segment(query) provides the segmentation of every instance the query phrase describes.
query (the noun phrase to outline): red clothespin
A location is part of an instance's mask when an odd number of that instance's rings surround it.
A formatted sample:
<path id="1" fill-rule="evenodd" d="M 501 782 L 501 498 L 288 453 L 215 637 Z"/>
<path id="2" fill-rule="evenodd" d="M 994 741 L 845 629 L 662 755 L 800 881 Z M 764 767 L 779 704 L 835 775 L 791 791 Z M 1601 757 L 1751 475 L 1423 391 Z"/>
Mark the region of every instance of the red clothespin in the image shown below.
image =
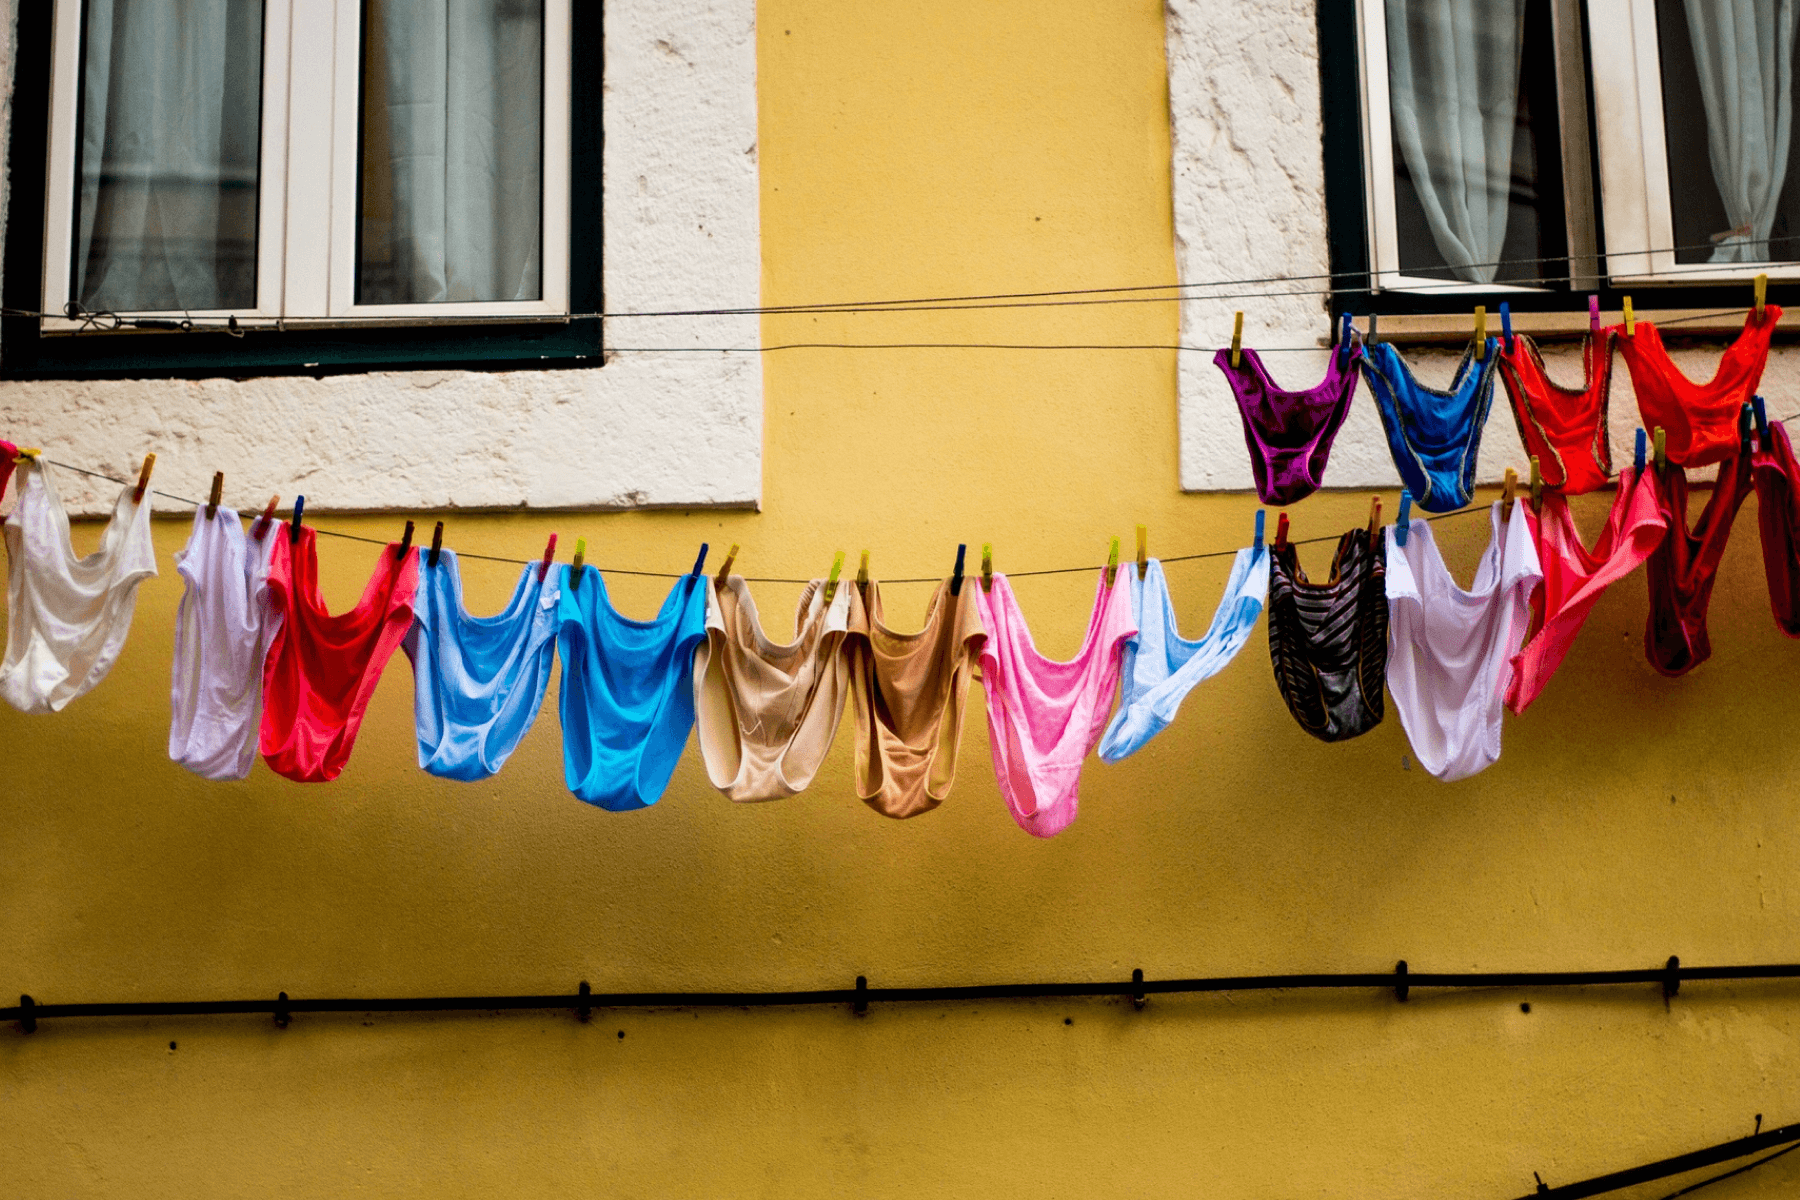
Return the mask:
<path id="1" fill-rule="evenodd" d="M 1278 517 L 1275 544 L 1276 549 L 1285 547 L 1288 543 L 1289 520 L 1287 512 L 1281 512 Z"/>
<path id="2" fill-rule="evenodd" d="M 279 495 L 273 495 L 270 499 L 262 514 L 253 525 L 252 535 L 256 540 L 261 541 L 271 526 L 279 503 Z"/>
<path id="3" fill-rule="evenodd" d="M 545 551 L 540 564 L 539 575 L 539 583 L 543 582 L 553 561 L 557 542 L 557 534 L 553 532 L 549 535 Z"/>

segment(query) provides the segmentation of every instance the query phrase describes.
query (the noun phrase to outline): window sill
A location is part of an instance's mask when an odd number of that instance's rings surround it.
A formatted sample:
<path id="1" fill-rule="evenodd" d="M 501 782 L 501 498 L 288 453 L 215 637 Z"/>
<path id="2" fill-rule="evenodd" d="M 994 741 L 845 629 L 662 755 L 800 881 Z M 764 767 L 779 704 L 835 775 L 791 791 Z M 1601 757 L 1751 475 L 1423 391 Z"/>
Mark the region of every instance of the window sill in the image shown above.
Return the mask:
<path id="1" fill-rule="evenodd" d="M 1473 337 L 1473 311 L 1461 310 L 1451 314 L 1400 314 L 1379 316 L 1377 328 L 1379 339 L 1401 345 L 1463 345 Z M 1656 323 L 1669 336 L 1713 338 L 1735 336 L 1744 328 L 1745 312 L 1720 314 L 1715 308 L 1635 309 L 1635 319 Z M 1515 332 L 1527 334 L 1539 342 L 1577 341 L 1589 332 L 1589 315 L 1585 312 L 1513 313 L 1512 326 Z M 1777 320 L 1777 333 L 1800 331 L 1800 310 L 1788 310 Z M 1600 312 L 1602 325 L 1616 325 L 1622 321 L 1622 312 L 1615 310 Z M 1500 336 L 1500 317 L 1491 308 L 1488 315 L 1489 336 Z M 1352 319 L 1356 328 L 1366 334 L 1368 318 L 1362 315 Z"/>

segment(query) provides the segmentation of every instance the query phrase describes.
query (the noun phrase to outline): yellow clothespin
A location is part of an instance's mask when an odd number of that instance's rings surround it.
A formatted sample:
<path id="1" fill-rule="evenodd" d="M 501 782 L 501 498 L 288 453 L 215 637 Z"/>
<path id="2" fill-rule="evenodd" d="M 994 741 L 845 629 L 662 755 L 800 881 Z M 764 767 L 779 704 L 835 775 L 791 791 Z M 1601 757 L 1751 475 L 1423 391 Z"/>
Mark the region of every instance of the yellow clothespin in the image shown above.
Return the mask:
<path id="1" fill-rule="evenodd" d="M 1767 273 L 1761 273 L 1756 276 L 1753 283 L 1755 316 L 1760 320 L 1763 316 L 1765 308 L 1768 279 Z"/>
<path id="2" fill-rule="evenodd" d="M 141 504 L 156 461 L 156 456 L 153 452 L 146 455 L 134 493 L 133 500 L 134 504 Z"/>
<path id="3" fill-rule="evenodd" d="M 1485 345 L 1487 338 L 1487 314 L 1485 306 L 1475 306 L 1474 314 L 1475 359 L 1480 362 L 1485 360 Z"/>
<path id="4" fill-rule="evenodd" d="M 993 578 L 992 569 L 992 544 L 984 543 L 982 547 L 982 585 L 984 592 L 991 592 Z"/>
<path id="5" fill-rule="evenodd" d="M 728 581 L 733 564 L 740 549 L 739 543 L 732 543 L 729 548 L 720 566 L 719 572 L 715 578 L 718 586 L 724 586 Z"/>
<path id="6" fill-rule="evenodd" d="M 1230 364 L 1235 368 L 1240 365 L 1242 332 L 1244 315 L 1242 311 L 1236 311 L 1234 319 L 1234 327 L 1230 350 Z"/>
<path id="7" fill-rule="evenodd" d="M 829 605 L 835 594 L 844 559 L 844 552 L 840 550 L 836 552 L 833 563 L 828 576 L 824 592 L 824 602 Z"/>
<path id="8" fill-rule="evenodd" d="M 1136 526 L 1137 542 L 1137 567 L 1139 579 L 1144 580 L 1147 574 L 1147 526 L 1140 524 Z"/>
<path id="9" fill-rule="evenodd" d="M 869 581 L 869 568 L 870 552 L 866 549 L 861 552 L 860 563 L 856 581 L 859 587 L 866 587 Z"/>
<path id="10" fill-rule="evenodd" d="M 579 581 L 583 573 L 583 569 L 585 553 L 585 539 L 578 538 L 576 544 L 568 577 L 571 591 L 578 590 Z"/>
<path id="11" fill-rule="evenodd" d="M 1119 539 L 1115 536 L 1111 539 L 1108 560 L 1105 573 L 1106 584 L 1110 587 L 1115 578 L 1120 546 Z"/>
<path id="12" fill-rule="evenodd" d="M 213 480 L 208 504 L 206 510 L 206 519 L 211 519 L 216 516 L 218 507 L 221 500 L 224 475 L 222 471 L 215 473 Z"/>
<path id="13" fill-rule="evenodd" d="M 1543 482 L 1540 469 L 1540 458 L 1534 454 L 1530 459 L 1530 494 L 1533 511 L 1540 511 L 1541 505 Z"/>
<path id="14" fill-rule="evenodd" d="M 1504 474 L 1502 502 L 1502 520 L 1510 520 L 1516 499 L 1516 491 L 1518 478 L 1516 470 L 1509 467 Z"/>
<path id="15" fill-rule="evenodd" d="M 1667 463 L 1666 448 L 1666 433 L 1663 427 L 1659 426 L 1654 429 L 1653 440 L 1653 461 L 1658 468 L 1664 467 Z"/>
<path id="16" fill-rule="evenodd" d="M 16 465 L 28 462 L 34 462 L 38 459 L 42 452 L 40 448 L 30 447 L 19 447 L 14 461 Z"/>
<path id="17" fill-rule="evenodd" d="M 1628 336 L 1635 336 L 1635 317 L 1631 297 L 1625 296 L 1622 304 L 1624 333 Z"/>

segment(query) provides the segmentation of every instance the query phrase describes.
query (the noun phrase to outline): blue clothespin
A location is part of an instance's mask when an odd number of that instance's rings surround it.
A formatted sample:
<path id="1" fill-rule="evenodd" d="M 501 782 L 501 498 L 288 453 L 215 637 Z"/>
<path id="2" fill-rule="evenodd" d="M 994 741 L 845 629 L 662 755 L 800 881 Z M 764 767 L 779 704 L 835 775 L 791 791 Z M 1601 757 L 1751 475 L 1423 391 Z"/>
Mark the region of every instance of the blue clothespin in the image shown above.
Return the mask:
<path id="1" fill-rule="evenodd" d="M 1412 497 L 1409 489 L 1403 489 L 1401 495 L 1398 519 L 1395 528 L 1396 544 L 1403 548 L 1406 544 L 1410 526 L 1410 512 L 1412 504 Z"/>
<path id="2" fill-rule="evenodd" d="M 1266 514 L 1265 510 L 1259 508 L 1255 514 L 1255 523 L 1253 549 L 1261 549 L 1264 543 Z"/>
<path id="3" fill-rule="evenodd" d="M 1352 315 L 1347 312 L 1342 314 L 1337 349 L 1340 366 L 1346 361 L 1351 343 L 1351 338 L 1354 326 Z"/>
<path id="4" fill-rule="evenodd" d="M 297 495 L 295 501 L 290 522 L 290 544 L 299 542 L 305 499 L 303 495 Z"/>
<path id="5" fill-rule="evenodd" d="M 1767 451 L 1770 439 L 1769 427 L 1764 398 L 1760 395 L 1754 395 L 1752 403 L 1759 445 Z"/>
<path id="6" fill-rule="evenodd" d="M 700 548 L 692 573 L 696 578 L 702 574 L 709 549 L 709 544 L 703 543 Z"/>
<path id="7" fill-rule="evenodd" d="M 1647 449 L 1647 433 L 1641 426 L 1635 433 L 1634 462 L 1634 473 L 1641 474 L 1645 466 Z"/>
<path id="8" fill-rule="evenodd" d="M 1740 408 L 1738 427 L 1741 449 L 1747 453 L 1751 448 L 1752 432 L 1754 428 L 1754 411 L 1751 404 L 1745 403 Z"/>
<path id="9" fill-rule="evenodd" d="M 1510 308 L 1509 303 L 1503 302 L 1499 305 L 1502 324 L 1504 341 L 1506 350 L 1510 353 L 1513 348 L 1513 337 Z"/>

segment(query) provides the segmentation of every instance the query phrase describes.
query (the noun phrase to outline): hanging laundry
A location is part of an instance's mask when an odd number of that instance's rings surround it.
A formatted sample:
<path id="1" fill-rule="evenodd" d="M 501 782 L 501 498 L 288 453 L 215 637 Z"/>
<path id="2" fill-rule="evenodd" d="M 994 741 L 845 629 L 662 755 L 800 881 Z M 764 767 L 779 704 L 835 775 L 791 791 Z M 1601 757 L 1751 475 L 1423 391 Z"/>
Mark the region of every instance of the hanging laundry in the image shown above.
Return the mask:
<path id="1" fill-rule="evenodd" d="M 114 665 L 128 635 L 140 583 L 157 574 L 151 529 L 149 492 L 140 504 L 133 499 L 134 484 L 123 487 L 95 552 L 78 560 L 71 549 L 69 520 L 44 463 L 29 461 L 20 465 L 20 496 L 16 507 L 3 524 L 8 556 L 8 626 L 4 660 L 0 662 L 0 696 L 24 713 L 56 712 L 100 683 Z"/>
<path id="2" fill-rule="evenodd" d="M 1478 448 L 1491 405 L 1497 354 L 1496 339 L 1488 338 L 1483 360 L 1475 361 L 1473 343 L 1462 357 L 1449 392 L 1439 391 L 1418 383 L 1396 349 L 1386 341 L 1369 348 L 1361 363 L 1382 420 L 1393 458 L 1402 480 L 1421 509 L 1435 513 L 1450 512 L 1467 504 L 1473 494 Z"/>
<path id="3" fill-rule="evenodd" d="M 971 579 L 964 587 L 974 589 L 987 635 L 980 657 L 994 767 L 999 789 L 1015 822 L 1028 833 L 1046 838 L 1061 832 L 1077 817 L 1079 778 L 1083 761 L 1103 734 L 1117 693 L 1124 646 L 1137 632 L 1129 591 L 1122 576 L 1136 573 L 1130 564 L 1117 568 L 1110 582 L 1104 569 L 1100 571 L 1095 602 L 1080 651 L 1072 661 L 1051 660 L 1037 651 L 1006 576 L 994 573 L 989 589 Z"/>
<path id="4" fill-rule="evenodd" d="M 0 499 L 4 498 L 9 483 L 13 475 L 19 453 L 18 447 L 8 441 L 0 440 Z"/>
<path id="5" fill-rule="evenodd" d="M 630 811 L 654 805 L 666 789 L 694 723 L 696 653 L 705 643 L 710 578 L 689 573 L 676 582 L 652 621 L 624 618 L 610 603 L 600 571 L 584 565 L 576 588 L 570 586 L 570 567 L 556 567 L 561 581 L 557 637 L 562 666 L 559 706 L 563 729 L 565 781 L 580 800 L 613 811 Z"/>
<path id="6" fill-rule="evenodd" d="M 1712 655 L 1706 615 L 1716 574 L 1738 511 L 1752 489 L 1752 454 L 1740 453 L 1720 465 L 1714 487 L 1697 524 L 1690 530 L 1687 521 L 1687 481 L 1684 469 L 1671 462 L 1659 475 L 1659 502 L 1668 533 L 1648 559 L 1647 571 L 1650 608 L 1645 634 L 1645 653 L 1652 666 L 1666 676 L 1679 677 L 1705 661 Z"/>
<path id="7" fill-rule="evenodd" d="M 1752 459 L 1753 482 L 1758 500 L 1758 516 L 1765 573 L 1773 612 L 1778 625 L 1789 637 L 1800 637 L 1800 470 L 1783 424 L 1773 420 Z"/>
<path id="8" fill-rule="evenodd" d="M 1513 713 L 1523 713 L 1541 693 L 1567 655 L 1581 628 L 1606 589 L 1637 569 L 1663 541 L 1667 527 L 1661 508 L 1655 473 L 1626 467 L 1619 472 L 1618 488 L 1605 525 L 1591 552 L 1583 543 L 1564 496 L 1545 490 L 1540 513 L 1525 512 L 1545 582 L 1532 598 L 1532 618 L 1523 647 L 1513 661 L 1506 703 Z"/>
<path id="9" fill-rule="evenodd" d="M 836 735 L 850 685 L 851 664 L 843 643 L 851 630 L 864 631 L 866 623 L 857 586 L 846 581 L 826 604 L 824 580 L 808 583 L 798 599 L 795 639 L 785 644 L 774 643 L 764 634 L 748 585 L 742 576 L 732 575 L 716 592 L 707 619 L 708 643 L 695 667 L 698 741 L 711 783 L 736 802 L 770 800 L 794 796 L 810 785 Z"/>
<path id="10" fill-rule="evenodd" d="M 933 594 L 923 630 L 912 634 L 895 633 L 884 624 L 879 585 L 871 580 L 862 596 L 868 629 L 859 637 L 854 630 L 845 645 L 851 661 L 850 692 L 856 727 L 856 782 L 858 797 L 878 812 L 897 819 L 915 816 L 939 806 L 953 786 L 969 681 L 986 636 L 975 592 L 980 583 L 966 577 L 954 596 L 946 579 Z"/>
<path id="11" fill-rule="evenodd" d="M 1356 341 L 1346 350 L 1333 350 L 1324 380 L 1309 391 L 1286 391 L 1275 385 L 1259 355 L 1253 349 L 1240 349 L 1240 366 L 1232 367 L 1230 350 L 1220 349 L 1213 360 L 1232 387 L 1241 418 L 1258 494 L 1265 504 L 1288 506 L 1310 495 L 1321 486 L 1331 446 L 1349 411 L 1357 380 L 1356 365 L 1363 355 L 1362 343 Z"/>
<path id="12" fill-rule="evenodd" d="M 1205 636 L 1196 642 L 1180 637 L 1162 563 L 1150 558 L 1143 581 L 1131 567 L 1120 568 L 1129 583 L 1133 615 L 1139 633 L 1127 644 L 1123 662 L 1120 704 L 1099 745 L 1099 756 L 1112 764 L 1136 752 L 1172 722 L 1182 701 L 1195 686 L 1221 671 L 1245 645 L 1262 613 L 1268 593 L 1270 572 L 1268 548 L 1261 545 L 1238 550 L 1221 599 Z"/>
<path id="13" fill-rule="evenodd" d="M 1666 435 L 1666 459 L 1671 463 L 1691 469 L 1735 457 L 1739 446 L 1738 421 L 1741 408 L 1753 398 L 1766 363 L 1772 336 L 1783 310 L 1777 305 L 1767 304 L 1760 318 L 1754 309 L 1749 311 L 1742 333 L 1725 352 L 1711 382 L 1695 384 L 1671 361 L 1656 325 L 1646 321 L 1635 321 L 1635 332 L 1627 337 L 1618 326 L 1618 345 L 1628 367 L 1645 429 L 1664 428 Z"/>
<path id="14" fill-rule="evenodd" d="M 1383 719 L 1388 630 L 1384 547 L 1378 536 L 1358 527 L 1342 535 L 1334 555 L 1330 581 L 1312 585 L 1299 564 L 1293 543 L 1276 546 L 1271 553 L 1268 635 L 1276 683 L 1291 712 L 1306 731 L 1327 743 L 1349 739 L 1373 729 Z"/>
<path id="15" fill-rule="evenodd" d="M 1447 782 L 1469 777 L 1491 765 L 1500 755 L 1504 702 L 1513 657 L 1521 646 L 1530 618 L 1529 598 L 1543 578 L 1527 522 L 1517 510 L 1506 519 L 1497 500 L 1490 510 L 1490 541 L 1478 565 L 1471 589 L 1457 586 L 1435 542 L 1431 523 L 1417 518 L 1409 522 L 1406 545 L 1400 546 L 1394 525 L 1386 529 L 1386 593 L 1389 606 L 1389 635 L 1386 682 L 1417 761 L 1430 775 Z"/>
<path id="16" fill-rule="evenodd" d="M 1527 454 L 1539 457 L 1541 477 L 1546 487 L 1566 495 L 1581 494 L 1604 487 L 1612 474 L 1608 427 L 1608 411 L 1615 330 L 1605 329 L 1583 340 L 1584 386 L 1571 390 L 1549 379 L 1539 348 L 1527 335 L 1515 334 L 1511 351 L 1501 345 L 1498 365 Z"/>
<path id="17" fill-rule="evenodd" d="M 279 531 L 271 529 L 260 539 L 247 537 L 237 511 L 221 504 L 210 519 L 204 506 L 197 507 L 187 546 L 174 557 L 185 588 L 177 610 L 172 678 L 169 753 L 171 760 L 204 778 L 219 782 L 247 778 L 256 757 L 263 701 L 265 662 L 284 615 L 269 581 L 273 547 Z"/>
<path id="18" fill-rule="evenodd" d="M 330 614 L 320 593 L 315 530 L 302 525 L 297 543 L 291 540 L 291 527 L 283 522 L 265 535 L 273 545 L 268 580 L 283 622 L 272 638 L 265 665 L 260 750 L 272 770 L 299 783 L 335 780 L 347 762 L 380 675 L 412 624 L 417 575 L 416 559 L 393 542 L 379 551 L 375 568 L 356 606 L 342 614 Z"/>
<path id="19" fill-rule="evenodd" d="M 511 598 L 498 615 L 471 617 L 464 608 L 459 559 L 453 550 L 440 548 L 437 566 L 430 566 L 429 549 L 417 548 L 419 584 L 413 602 L 414 620 L 401 645 L 413 665 L 415 724 L 420 768 L 436 776 L 463 781 L 478 781 L 496 774 L 533 725 L 546 695 L 555 649 L 560 575 L 548 572 L 542 581 L 537 562 L 523 567 Z"/>

